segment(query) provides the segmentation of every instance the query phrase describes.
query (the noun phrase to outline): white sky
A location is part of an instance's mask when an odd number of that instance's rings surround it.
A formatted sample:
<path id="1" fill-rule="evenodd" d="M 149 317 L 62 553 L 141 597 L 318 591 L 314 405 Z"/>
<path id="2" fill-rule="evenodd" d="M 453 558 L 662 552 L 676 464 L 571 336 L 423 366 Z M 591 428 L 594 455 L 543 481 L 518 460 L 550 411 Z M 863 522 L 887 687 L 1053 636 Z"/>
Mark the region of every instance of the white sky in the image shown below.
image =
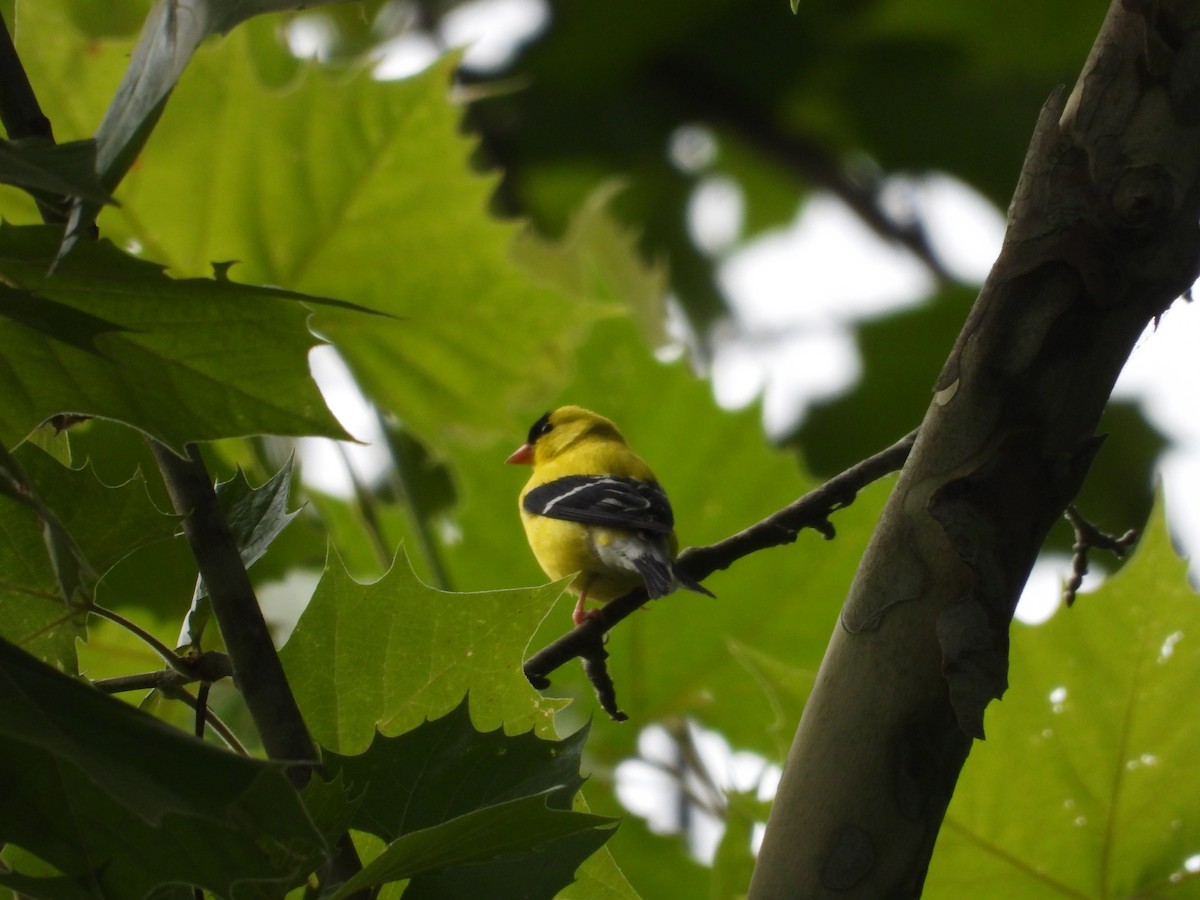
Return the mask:
<path id="1" fill-rule="evenodd" d="M 791 225 L 729 254 L 721 268 L 721 281 L 737 311 L 737 330 L 716 355 L 713 386 L 719 402 L 739 407 L 763 392 L 765 425 L 769 433 L 784 433 L 799 423 L 813 401 L 842 392 L 857 380 L 860 365 L 853 341 L 853 322 L 918 304 L 931 288 L 931 277 L 905 252 L 884 244 L 835 198 L 818 196 L 807 203 Z M 1140 340 L 1116 386 L 1114 396 L 1138 402 L 1152 424 L 1167 437 L 1172 446 L 1159 465 L 1171 528 L 1189 556 L 1200 541 L 1200 506 L 1185 499 L 1200 497 L 1200 425 L 1195 398 L 1200 397 L 1200 308 L 1181 299 Z M 928 224 L 931 243 L 953 273 L 967 281 L 981 282 L 999 250 L 1004 226 L 1002 214 L 966 186 L 944 175 L 918 179 L 897 179 L 894 187 L 915 204 Z M 1046 619 L 1057 608 L 1062 579 L 1070 572 L 1068 558 L 1042 559 L 1028 585 L 1017 617 L 1030 622 Z M 1113 531 L 1124 532 L 1127 523 L 1102 523 Z M 783 335 L 764 344 L 760 336 L 768 331 Z M 1083 587 L 1093 589 L 1100 579 L 1091 575 Z M 721 214 L 713 203 L 706 214 Z M 737 201 L 727 201 L 734 215 Z"/>

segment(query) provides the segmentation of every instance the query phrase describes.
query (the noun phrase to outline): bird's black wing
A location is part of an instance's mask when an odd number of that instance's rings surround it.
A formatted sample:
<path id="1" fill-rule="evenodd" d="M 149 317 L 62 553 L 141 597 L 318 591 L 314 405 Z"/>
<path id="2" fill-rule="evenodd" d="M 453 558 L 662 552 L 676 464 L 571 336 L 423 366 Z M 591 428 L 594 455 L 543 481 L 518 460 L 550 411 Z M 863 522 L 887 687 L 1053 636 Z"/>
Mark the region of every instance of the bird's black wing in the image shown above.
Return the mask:
<path id="1" fill-rule="evenodd" d="M 673 513 L 665 493 L 657 482 L 607 475 L 573 475 L 554 480 L 531 490 L 526 494 L 523 503 L 526 511 L 533 514 L 589 524 L 605 525 L 665 534 L 673 530 Z"/>

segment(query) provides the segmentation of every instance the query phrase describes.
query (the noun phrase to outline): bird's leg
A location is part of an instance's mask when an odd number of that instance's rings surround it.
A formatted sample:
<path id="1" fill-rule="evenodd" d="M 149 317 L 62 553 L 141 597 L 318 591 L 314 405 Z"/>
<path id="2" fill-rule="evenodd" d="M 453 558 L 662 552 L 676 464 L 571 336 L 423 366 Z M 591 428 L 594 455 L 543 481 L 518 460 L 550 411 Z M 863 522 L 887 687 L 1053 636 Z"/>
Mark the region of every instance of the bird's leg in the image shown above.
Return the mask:
<path id="1" fill-rule="evenodd" d="M 587 598 L 589 584 L 585 583 L 581 590 L 572 615 L 573 622 L 577 627 L 590 619 L 595 619 L 603 621 L 604 617 L 602 611 L 598 610 L 586 610 L 585 605 Z"/>
<path id="2" fill-rule="evenodd" d="M 587 591 L 585 587 L 581 592 L 574 608 L 572 616 L 574 624 L 579 626 L 594 614 L 585 609 Z"/>

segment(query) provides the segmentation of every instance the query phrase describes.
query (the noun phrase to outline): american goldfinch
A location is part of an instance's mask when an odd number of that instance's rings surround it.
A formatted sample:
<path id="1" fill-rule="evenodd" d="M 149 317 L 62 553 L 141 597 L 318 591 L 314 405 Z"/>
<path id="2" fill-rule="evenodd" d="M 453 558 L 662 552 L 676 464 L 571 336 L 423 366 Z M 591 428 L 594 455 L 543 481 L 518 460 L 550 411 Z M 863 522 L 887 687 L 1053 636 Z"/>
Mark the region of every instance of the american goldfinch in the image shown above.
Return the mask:
<path id="1" fill-rule="evenodd" d="M 506 462 L 531 464 L 534 472 L 519 496 L 519 508 L 528 541 L 538 562 L 549 577 L 556 579 L 577 574 L 569 588 L 579 596 L 572 616 L 576 625 L 601 613 L 584 611 L 586 600 L 609 602 L 643 583 L 650 597 L 659 598 L 681 587 L 710 596 L 715 595 L 673 566 L 677 548 L 673 513 L 667 497 L 648 465 L 632 451 L 612 421 L 579 406 L 564 406 L 541 417 L 529 430 L 527 442 L 510 455 Z"/>

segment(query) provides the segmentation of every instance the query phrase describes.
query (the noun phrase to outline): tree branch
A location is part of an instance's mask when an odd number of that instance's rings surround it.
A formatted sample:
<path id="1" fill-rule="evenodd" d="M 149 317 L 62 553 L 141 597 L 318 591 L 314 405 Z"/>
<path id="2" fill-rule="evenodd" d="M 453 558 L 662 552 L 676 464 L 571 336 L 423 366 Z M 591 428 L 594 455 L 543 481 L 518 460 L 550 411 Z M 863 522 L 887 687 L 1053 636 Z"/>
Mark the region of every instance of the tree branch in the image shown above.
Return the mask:
<path id="1" fill-rule="evenodd" d="M 269 757 L 289 763 L 289 777 L 298 788 L 306 784 L 318 759 L 318 752 L 308 733 L 274 647 L 235 540 L 224 517 L 210 477 L 197 447 L 192 443 L 186 448 L 187 459 L 178 456 L 161 444 L 152 441 L 151 446 L 176 512 L 183 517 L 183 529 L 210 595 L 213 611 L 228 651 L 235 678 Z"/>
<path id="2" fill-rule="evenodd" d="M 793 542 L 801 530 L 811 527 L 830 540 L 835 534 L 828 516 L 852 503 L 860 490 L 887 474 L 903 467 L 916 438 L 915 430 L 891 446 L 856 464 L 767 518 L 713 545 L 686 549 L 680 555 L 676 566 L 699 582 L 716 571 L 726 569 L 739 559 L 761 550 Z M 597 691 L 602 707 L 616 720 L 627 718 L 616 706 L 615 695 L 603 663 L 607 655 L 603 647 L 604 634 L 647 602 L 648 596 L 642 587 L 605 605 L 602 617 L 592 617 L 527 659 L 523 667 L 526 677 L 538 689 L 549 687 L 549 675 L 572 658 L 584 658 L 589 677 Z"/>
<path id="3" fill-rule="evenodd" d="M 1094 550 L 1106 550 L 1119 558 L 1124 558 L 1129 549 L 1135 544 L 1139 536 L 1136 530 L 1128 530 L 1121 536 L 1112 535 L 1102 531 L 1082 515 L 1073 504 L 1069 504 L 1065 511 L 1065 516 L 1073 528 L 1075 539 L 1072 549 L 1072 574 L 1063 587 L 1063 598 L 1065 605 L 1069 607 L 1073 605 L 1089 567 L 1089 551 Z"/>
<path id="4" fill-rule="evenodd" d="M 212 481 L 196 444 L 188 444 L 184 459 L 156 441 L 149 442 L 176 512 L 182 516 L 184 532 L 207 588 L 215 618 L 228 651 L 234 676 L 269 757 L 287 763 L 288 777 L 298 789 L 306 785 L 319 761 L 318 749 L 310 737 L 272 641 L 238 547 L 222 511 Z M 362 868 L 348 832 L 337 841 L 329 868 L 330 882 L 343 882 Z M 369 896 L 365 891 L 354 894 L 355 900 Z"/>
<path id="5" fill-rule="evenodd" d="M 130 691 L 155 689 L 168 690 L 199 681 L 211 684 L 234 673 L 227 655 L 216 651 L 209 651 L 201 654 L 188 654 L 177 658 L 172 664 L 174 668 L 145 673 L 113 677 L 94 681 L 93 686 L 105 693 L 118 693 Z"/>
<path id="6" fill-rule="evenodd" d="M 298 789 L 307 783 L 319 758 L 287 682 L 234 539 L 218 503 L 213 486 L 196 445 L 188 445 L 186 460 L 152 440 L 151 445 L 176 511 L 183 516 L 185 533 L 209 590 L 214 612 L 230 655 L 231 669 L 270 757 L 288 762 L 287 776 Z M 10 138 L 35 138 L 54 144 L 50 121 L 41 110 L 5 23 L 0 18 L 0 119 Z M 345 881 L 363 868 L 348 832 L 340 836 L 326 870 L 332 883 Z M 69 198 L 36 199 L 41 216 L 47 224 L 65 223 Z M 161 688 L 188 696 L 172 678 L 191 676 L 173 670 L 162 674 Z M 217 718 L 213 725 L 238 747 L 236 739 Z M 112 618 L 116 615 L 93 606 L 92 611 Z M 94 222 L 85 232 L 94 238 L 98 233 Z M 352 895 L 357 900 L 370 896 L 369 890 Z M 109 692 L 121 689 L 109 679 Z M 173 665 L 185 662 L 176 656 Z"/>
<path id="7" fill-rule="evenodd" d="M 1012 204 L 1004 247 L 947 360 L 916 443 L 862 559 L 799 724 L 769 820 L 748 896 L 752 899 L 919 897 L 944 813 L 975 737 L 982 737 L 984 707 L 1007 688 L 1008 630 L 1019 594 L 1046 535 L 1080 486 L 1100 445 L 1094 432 L 1122 366 L 1147 325 L 1195 280 L 1200 259 L 1200 91 L 1200 15 L 1194 2 L 1115 0 L 1072 95 L 1053 94 L 1039 119 Z"/>
<path id="8" fill-rule="evenodd" d="M 88 612 L 109 620 L 137 637 L 149 646 L 169 665 L 176 668 L 181 668 L 184 659 L 172 649 L 168 647 L 145 629 L 123 616 L 91 601 L 85 608 Z"/>
<path id="9" fill-rule="evenodd" d="M 250 753 L 241 743 L 232 730 L 207 704 L 207 690 L 211 685 L 206 682 L 202 686 L 199 697 L 194 697 L 180 687 L 171 687 L 162 691 L 164 697 L 185 703 L 197 713 L 197 726 L 195 731 L 197 738 L 202 737 L 201 723 L 206 722 L 231 751 L 247 757 Z"/>
<path id="10" fill-rule="evenodd" d="M 716 571 L 725 569 L 741 558 L 761 550 L 793 542 L 804 527 L 817 530 L 828 540 L 835 536 L 834 526 L 828 521 L 831 514 L 850 505 L 862 489 L 886 475 L 902 468 L 910 453 L 918 433 L 915 429 L 892 445 L 857 463 L 776 513 L 738 533 L 712 545 L 687 549 L 679 557 L 679 567 L 691 577 L 701 580 Z"/>

